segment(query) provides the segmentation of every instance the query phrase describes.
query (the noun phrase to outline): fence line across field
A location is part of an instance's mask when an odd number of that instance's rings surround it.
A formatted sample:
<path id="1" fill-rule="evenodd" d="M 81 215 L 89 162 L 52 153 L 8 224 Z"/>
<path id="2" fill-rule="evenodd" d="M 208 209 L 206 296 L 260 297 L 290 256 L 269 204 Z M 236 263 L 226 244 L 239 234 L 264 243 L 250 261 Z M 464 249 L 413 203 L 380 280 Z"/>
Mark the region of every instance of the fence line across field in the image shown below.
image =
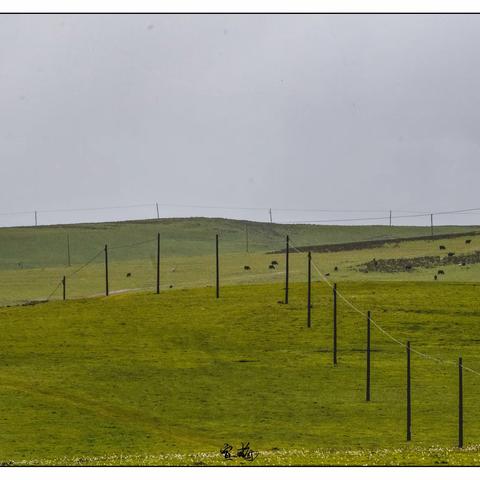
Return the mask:
<path id="1" fill-rule="evenodd" d="M 371 325 L 391 341 L 406 350 L 407 356 L 407 383 L 406 387 L 407 395 L 407 441 L 411 440 L 412 436 L 411 423 L 411 369 L 410 354 L 413 353 L 423 358 L 439 364 L 458 367 L 459 381 L 458 414 L 458 446 L 463 448 L 463 370 L 468 371 L 480 377 L 480 372 L 464 365 L 461 357 L 458 363 L 425 353 L 411 346 L 410 341 L 405 342 L 395 336 L 380 325 L 372 316 L 370 311 L 364 312 L 351 301 L 337 288 L 337 284 L 330 282 L 313 259 L 310 250 L 307 254 L 307 328 L 311 329 L 311 297 L 312 268 L 318 273 L 321 280 L 332 289 L 333 295 L 333 364 L 337 366 L 337 297 L 363 318 L 367 320 L 366 369 L 366 401 L 371 402 Z M 68 275 L 64 275 L 47 297 L 48 302 L 63 284 L 63 300 L 66 300 L 66 280 L 74 277 L 81 271 L 96 260 L 103 252 L 104 256 L 105 293 L 107 297 L 116 291 L 110 289 L 108 245 L 105 246 L 87 261 Z M 109 247 L 114 251 L 118 249 L 133 248 L 143 245 L 156 243 L 155 280 L 143 282 L 140 288 L 128 289 L 132 290 L 153 289 L 159 295 L 161 291 L 161 236 L 159 232 L 155 239 L 151 239 L 124 245 Z M 289 260 L 290 248 L 297 253 L 303 253 L 290 239 L 287 234 L 285 249 L 285 301 L 280 303 L 289 304 Z M 220 262 L 221 242 L 218 234 L 216 234 L 214 247 L 215 257 L 215 297 L 220 299 L 221 260 Z"/>
<path id="2" fill-rule="evenodd" d="M 373 326 L 392 341 L 404 348 L 407 348 L 407 343 L 395 337 L 382 327 L 370 315 L 370 320 Z M 438 363 L 449 364 L 447 365 L 457 366 L 457 363 L 448 360 L 444 360 L 422 352 L 414 348 L 410 348 L 410 351 L 422 357 Z M 352 309 L 358 313 L 364 318 L 367 316 L 367 312 L 361 310 L 339 291 L 335 294 L 340 298 Z M 333 290 L 335 287 L 321 271 L 315 262 L 311 261 L 313 267 L 319 275 L 322 281 L 326 283 Z M 480 372 L 474 370 L 469 367 L 463 366 L 464 369 L 469 371 L 474 374 L 480 376 Z M 299 253 L 305 253 L 301 251 L 290 242 L 291 247 Z"/>

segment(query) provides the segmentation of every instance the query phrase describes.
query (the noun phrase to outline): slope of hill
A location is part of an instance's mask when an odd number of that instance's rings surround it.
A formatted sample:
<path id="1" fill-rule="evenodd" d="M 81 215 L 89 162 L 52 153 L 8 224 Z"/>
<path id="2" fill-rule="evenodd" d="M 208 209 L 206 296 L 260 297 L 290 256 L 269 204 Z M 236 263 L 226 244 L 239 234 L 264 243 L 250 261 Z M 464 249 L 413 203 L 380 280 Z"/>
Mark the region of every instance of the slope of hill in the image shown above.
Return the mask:
<path id="1" fill-rule="evenodd" d="M 131 260 L 148 257 L 154 252 L 157 232 L 162 234 L 162 251 L 165 255 L 184 256 L 194 256 L 210 254 L 214 251 L 215 234 L 220 234 L 222 251 L 226 253 L 238 253 L 247 251 L 247 236 L 249 252 L 264 252 L 283 248 L 287 232 L 296 245 L 318 245 L 395 238 L 416 237 L 430 234 L 429 227 L 393 226 L 364 226 L 292 225 L 252 222 L 214 218 L 173 218 L 169 219 L 104 223 L 33 227 L 0 228 L 0 269 L 65 266 L 68 262 L 68 244 L 69 244 L 71 264 L 81 264 L 87 261 L 107 244 L 113 249 L 117 249 L 115 254 L 118 260 Z M 472 231 L 474 227 L 446 226 L 436 227 L 435 234 L 441 234 Z M 120 248 L 134 244 L 135 248 Z"/>

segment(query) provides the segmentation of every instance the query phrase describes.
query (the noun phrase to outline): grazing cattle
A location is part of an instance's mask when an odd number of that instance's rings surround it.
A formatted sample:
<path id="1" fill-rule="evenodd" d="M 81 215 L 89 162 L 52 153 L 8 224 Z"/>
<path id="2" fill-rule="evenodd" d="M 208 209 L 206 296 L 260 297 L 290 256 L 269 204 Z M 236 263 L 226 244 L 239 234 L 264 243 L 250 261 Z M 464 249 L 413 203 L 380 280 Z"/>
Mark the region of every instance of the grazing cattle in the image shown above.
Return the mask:
<path id="1" fill-rule="evenodd" d="M 440 275 L 444 275 L 445 274 L 444 270 L 438 270 L 437 274 Z"/>
<path id="2" fill-rule="evenodd" d="M 470 239 L 466 239 L 465 242 L 465 244 L 470 244 L 472 240 Z"/>
<path id="3" fill-rule="evenodd" d="M 336 265 L 334 268 L 335 273 L 336 272 L 338 271 L 338 267 Z"/>
<path id="4" fill-rule="evenodd" d="M 129 271 L 126 275 L 126 277 L 131 277 L 131 273 Z"/>
<path id="5" fill-rule="evenodd" d="M 243 270 L 251 270 L 251 267 L 247 265 L 246 264 L 243 268 L 245 269 Z"/>
<path id="6" fill-rule="evenodd" d="M 329 277 L 330 275 L 330 273 L 326 273 L 325 276 L 325 277 Z"/>
<path id="7" fill-rule="evenodd" d="M 438 275 L 434 275 L 434 280 L 436 281 L 438 277 L 436 276 Z"/>
<path id="8" fill-rule="evenodd" d="M 455 252 L 448 252 L 448 257 L 451 257 L 455 255 Z"/>
<path id="9" fill-rule="evenodd" d="M 466 266 L 466 262 L 462 262 L 460 265 L 462 266 Z"/>
<path id="10" fill-rule="evenodd" d="M 173 289 L 173 285 L 169 285 L 170 290 L 172 287 Z"/>
<path id="11" fill-rule="evenodd" d="M 439 248 L 440 250 L 444 250 L 447 248 L 443 245 L 440 245 Z"/>
<path id="12" fill-rule="evenodd" d="M 275 260 L 274 259 L 271 263 L 271 265 L 278 265 L 278 262 Z"/>
<path id="13" fill-rule="evenodd" d="M 173 273 L 176 272 L 176 268 L 175 267 L 171 269 L 172 274 Z"/>
<path id="14" fill-rule="evenodd" d="M 408 265 L 410 264 L 406 265 L 405 266 L 406 271 L 407 270 L 411 270 L 412 269 L 412 265 Z"/>
<path id="15" fill-rule="evenodd" d="M 275 269 L 275 266 L 271 264 L 270 266 L 269 264 L 269 269 Z"/>

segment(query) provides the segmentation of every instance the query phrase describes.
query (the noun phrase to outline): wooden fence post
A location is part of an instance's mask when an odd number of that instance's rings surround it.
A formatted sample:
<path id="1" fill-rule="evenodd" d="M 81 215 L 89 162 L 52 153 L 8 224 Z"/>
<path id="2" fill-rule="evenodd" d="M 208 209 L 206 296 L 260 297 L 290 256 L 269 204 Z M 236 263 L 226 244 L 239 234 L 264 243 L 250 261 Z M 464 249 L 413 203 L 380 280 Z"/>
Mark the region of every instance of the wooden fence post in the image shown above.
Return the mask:
<path id="1" fill-rule="evenodd" d="M 286 267 L 285 288 L 285 304 L 288 304 L 289 300 L 289 237 L 287 234 L 286 239 L 286 252 L 285 263 Z"/>
<path id="2" fill-rule="evenodd" d="M 108 247 L 106 244 L 104 248 L 105 266 L 105 295 L 108 296 L 109 296 L 109 284 L 108 265 Z"/>
<path id="3" fill-rule="evenodd" d="M 307 327 L 310 328 L 311 326 L 311 252 L 308 252 L 308 277 L 307 298 Z"/>
<path id="4" fill-rule="evenodd" d="M 219 292 L 220 294 L 219 285 L 219 241 L 218 234 L 216 234 L 216 298 L 219 298 Z"/>
<path id="5" fill-rule="evenodd" d="M 463 449 L 463 367 L 462 358 L 460 357 L 458 361 L 459 375 L 459 392 L 458 413 L 458 447 Z"/>
<path id="6" fill-rule="evenodd" d="M 410 345 L 410 341 L 407 341 L 407 347 L 406 345 L 407 355 L 407 441 L 411 441 L 411 358 Z"/>
<path id="7" fill-rule="evenodd" d="M 333 364 L 337 366 L 337 284 L 335 283 L 333 287 Z"/>
<path id="8" fill-rule="evenodd" d="M 371 386 L 370 384 L 371 380 L 370 375 L 371 350 L 371 315 L 369 310 L 367 316 L 367 359 L 366 368 L 367 372 L 366 383 L 366 402 L 370 401 L 371 398 L 371 394 L 370 390 Z"/>
<path id="9" fill-rule="evenodd" d="M 160 292 L 160 233 L 157 233 L 157 254 L 156 275 L 156 293 L 159 294 Z"/>

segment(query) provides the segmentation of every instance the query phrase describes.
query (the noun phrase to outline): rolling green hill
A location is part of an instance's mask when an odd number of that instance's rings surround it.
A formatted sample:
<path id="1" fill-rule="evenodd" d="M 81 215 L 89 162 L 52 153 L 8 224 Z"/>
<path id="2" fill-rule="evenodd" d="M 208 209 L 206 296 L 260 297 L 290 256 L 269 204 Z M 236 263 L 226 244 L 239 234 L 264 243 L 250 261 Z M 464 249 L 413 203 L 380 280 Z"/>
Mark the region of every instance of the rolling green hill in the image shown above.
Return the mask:
<path id="1" fill-rule="evenodd" d="M 284 248 L 285 234 L 289 234 L 296 245 L 317 245 L 381 239 L 413 237 L 430 234 L 430 229 L 426 227 L 348 226 L 314 225 L 289 225 L 221 219 L 199 218 L 187 218 L 104 223 L 30 227 L 0 228 L 0 269 L 55 267 L 67 265 L 67 234 L 69 239 L 71 264 L 79 265 L 87 261 L 108 243 L 110 248 L 117 249 L 115 257 L 119 260 L 135 260 L 141 258 L 148 258 L 154 252 L 157 232 L 162 234 L 162 252 L 169 256 L 195 256 L 212 254 L 214 250 L 214 242 L 215 234 L 220 234 L 222 251 L 226 253 L 240 253 L 246 251 L 246 228 L 248 232 L 248 252 L 262 252 Z M 435 234 L 471 231 L 474 227 L 445 226 L 435 228 Z M 117 248 L 134 244 L 140 244 L 130 248 Z"/>
<path id="2" fill-rule="evenodd" d="M 104 243 L 109 244 L 109 283 L 111 292 L 142 290 L 154 290 L 156 278 L 156 233 L 161 231 L 161 290 L 213 286 L 215 281 L 214 238 L 218 231 L 220 238 L 220 276 L 222 285 L 284 282 L 285 260 L 283 253 L 266 255 L 267 251 L 285 248 L 285 235 L 288 231 L 293 246 L 330 244 L 383 237 L 416 237 L 429 231 L 411 227 L 378 227 L 372 226 L 346 227 L 265 224 L 216 219 L 197 219 L 152 221 L 28 228 L 0 229 L 0 306 L 62 297 L 62 287 L 58 284 L 65 274 L 67 281 L 67 299 L 100 295 L 105 291 Z M 374 259 L 409 258 L 439 254 L 439 246 L 443 244 L 459 254 L 471 254 L 478 249 L 478 236 L 417 240 L 369 245 L 365 248 L 331 252 L 314 252 L 313 257 L 324 273 L 330 273 L 332 281 L 363 280 L 432 280 L 436 271 L 431 268 L 417 268 L 409 272 L 384 273 L 380 271 L 361 272 L 360 266 Z M 453 264 L 445 268 L 447 281 L 476 282 L 480 277 L 480 263 L 463 267 Z M 306 281 L 306 253 L 296 253 L 292 246 L 290 265 L 291 282 Z M 447 235 L 453 232 L 471 231 L 473 227 L 445 227 L 435 232 Z M 70 242 L 71 266 L 67 265 L 67 234 Z M 279 264 L 275 270 L 269 269 L 269 264 L 274 258 Z M 248 228 L 249 247 L 246 253 L 246 228 Z M 465 238 L 471 238 L 471 244 L 465 244 Z M 243 270 L 246 265 L 251 267 L 249 271 Z"/>

